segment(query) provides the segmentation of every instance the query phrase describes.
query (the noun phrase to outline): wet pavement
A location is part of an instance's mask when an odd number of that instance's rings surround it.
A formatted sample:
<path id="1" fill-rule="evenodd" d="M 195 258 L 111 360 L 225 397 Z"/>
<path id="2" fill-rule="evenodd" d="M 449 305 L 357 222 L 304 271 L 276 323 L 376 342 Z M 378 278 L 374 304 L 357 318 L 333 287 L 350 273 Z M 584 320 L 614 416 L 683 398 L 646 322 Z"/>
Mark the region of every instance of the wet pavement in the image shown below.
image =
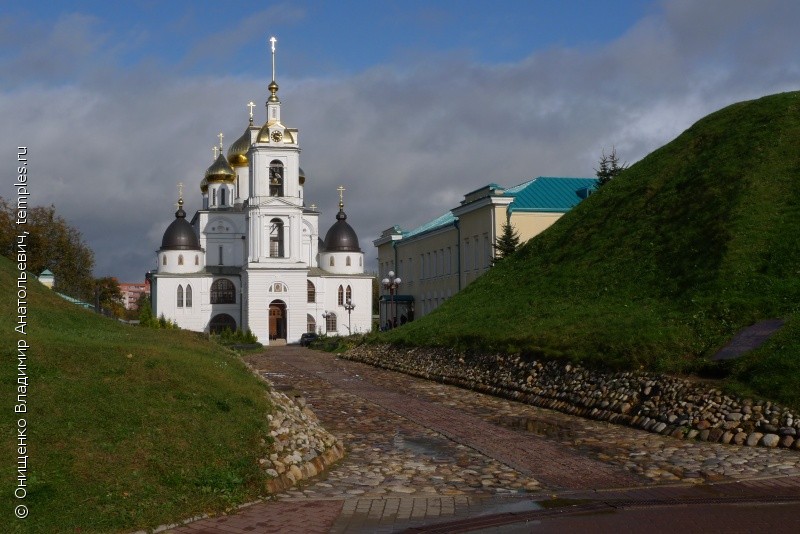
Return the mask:
<path id="1" fill-rule="evenodd" d="M 554 412 L 340 359 L 328 354 L 295 347 L 278 347 L 245 359 L 276 387 L 301 393 L 327 429 L 344 442 L 347 456 L 327 473 L 277 497 L 277 501 L 256 504 L 233 516 L 201 520 L 171 532 L 375 532 L 426 531 L 442 523 L 447 532 L 463 531 L 510 532 L 525 525 L 539 529 L 572 513 L 599 513 L 636 508 L 636 496 L 650 495 L 650 505 L 678 505 L 706 495 L 707 488 L 720 488 L 714 506 L 728 506 L 744 486 L 728 482 L 745 481 L 755 489 L 748 495 L 749 503 L 758 502 L 758 494 L 784 495 L 788 501 L 800 497 L 800 454 L 789 450 L 731 446 L 681 440 Z M 551 496 L 570 500 L 554 517 Z M 674 494 L 646 493 L 666 489 Z M 541 502 L 551 501 L 551 508 L 543 509 Z M 753 479 L 767 480 L 759 486 Z"/>

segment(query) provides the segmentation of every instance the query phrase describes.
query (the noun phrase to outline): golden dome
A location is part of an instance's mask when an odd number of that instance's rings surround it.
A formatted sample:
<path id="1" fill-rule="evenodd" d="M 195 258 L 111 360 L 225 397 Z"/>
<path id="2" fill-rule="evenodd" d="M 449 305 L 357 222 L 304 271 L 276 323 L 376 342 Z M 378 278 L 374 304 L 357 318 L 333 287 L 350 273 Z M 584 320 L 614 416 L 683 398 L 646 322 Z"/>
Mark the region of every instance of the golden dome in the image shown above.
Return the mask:
<path id="1" fill-rule="evenodd" d="M 267 143 L 272 142 L 287 143 L 292 144 L 296 142 L 290 130 L 285 128 L 280 122 L 269 122 L 260 128 L 256 141 L 260 143 Z M 270 138 L 270 128 L 276 129 L 281 132 L 281 136 L 280 140 L 276 141 Z"/>
<path id="2" fill-rule="evenodd" d="M 208 178 L 204 177 L 200 185 L 200 189 L 202 193 L 207 193 L 208 191 Z"/>
<path id="3" fill-rule="evenodd" d="M 247 154 L 251 145 L 251 130 L 259 130 L 256 126 L 253 125 L 253 121 L 251 117 L 248 128 L 245 131 L 230 147 L 227 154 L 227 159 L 230 165 L 235 168 L 248 166 L 249 162 Z"/>
<path id="4" fill-rule="evenodd" d="M 210 183 L 234 183 L 236 175 L 235 172 L 228 162 L 223 153 L 220 153 L 216 160 L 208 169 L 205 174 L 205 179 Z"/>

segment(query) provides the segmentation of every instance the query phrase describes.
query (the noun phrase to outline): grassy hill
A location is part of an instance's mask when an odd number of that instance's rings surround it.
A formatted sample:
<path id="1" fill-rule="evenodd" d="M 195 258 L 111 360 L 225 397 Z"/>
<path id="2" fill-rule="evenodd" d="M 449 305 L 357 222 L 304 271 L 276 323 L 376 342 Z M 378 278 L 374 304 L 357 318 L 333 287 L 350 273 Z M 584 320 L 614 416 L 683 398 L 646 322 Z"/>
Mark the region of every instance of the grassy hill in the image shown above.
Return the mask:
<path id="1" fill-rule="evenodd" d="M 799 406 L 796 384 L 800 376 L 800 166 L 800 93 L 792 92 L 731 105 L 699 121 L 673 141 L 631 166 L 623 175 L 586 200 L 557 223 L 428 316 L 380 337 L 384 341 L 413 345 L 454 345 L 461 348 L 521 352 L 534 357 L 567 358 L 602 367 L 682 372 L 696 370 L 739 329 L 760 319 L 780 317 L 789 321 L 782 332 L 758 352 L 736 363 L 730 370 L 737 385 Z"/>
<path id="2" fill-rule="evenodd" d="M 266 416 L 271 410 L 262 385 L 234 355 L 192 333 L 131 327 L 74 306 L 33 280 L 28 283 L 28 414 L 28 497 L 23 501 L 14 500 L 17 417 L 14 413 L 18 333 L 13 330 L 16 322 L 16 265 L 0 257 L 0 337 L 3 354 L 0 376 L 3 385 L 0 447 L 5 515 L 0 522 L 2 532 L 106 532 L 129 531 L 173 521 L 208 511 L 218 510 L 258 495 L 263 480 L 257 462 L 269 447 L 260 443 L 268 432 Z M 28 519 L 15 521 L 11 509 L 22 502 L 30 509 Z"/>

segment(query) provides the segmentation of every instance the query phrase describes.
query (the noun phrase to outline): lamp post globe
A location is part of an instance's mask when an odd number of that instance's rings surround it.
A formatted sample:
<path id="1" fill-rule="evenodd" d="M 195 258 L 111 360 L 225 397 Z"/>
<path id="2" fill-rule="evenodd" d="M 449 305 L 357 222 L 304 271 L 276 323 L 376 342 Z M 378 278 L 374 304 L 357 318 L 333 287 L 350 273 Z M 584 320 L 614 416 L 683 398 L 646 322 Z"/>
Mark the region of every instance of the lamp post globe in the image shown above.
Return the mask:
<path id="1" fill-rule="evenodd" d="M 390 292 L 390 305 L 392 316 L 388 326 L 390 328 L 397 326 L 397 321 L 396 314 L 397 316 L 396 303 L 394 297 L 402 281 L 400 277 L 396 277 L 394 271 L 389 271 L 386 278 L 382 279 L 382 285 Z"/>
<path id="2" fill-rule="evenodd" d="M 356 307 L 352 302 L 352 300 L 348 298 L 344 306 L 345 309 L 348 313 L 348 330 L 349 334 L 352 334 L 351 325 L 351 316 L 352 310 Z"/>

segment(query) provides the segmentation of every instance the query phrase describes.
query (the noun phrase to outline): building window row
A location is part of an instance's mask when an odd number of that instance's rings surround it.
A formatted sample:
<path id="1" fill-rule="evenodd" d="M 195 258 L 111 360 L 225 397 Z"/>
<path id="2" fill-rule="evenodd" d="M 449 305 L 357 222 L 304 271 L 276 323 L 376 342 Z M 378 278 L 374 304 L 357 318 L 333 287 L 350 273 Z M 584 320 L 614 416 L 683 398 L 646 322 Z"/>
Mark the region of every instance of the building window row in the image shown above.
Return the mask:
<path id="1" fill-rule="evenodd" d="M 345 266 L 350 267 L 348 266 L 352 266 L 352 261 L 351 256 L 347 256 L 345 259 Z M 329 266 L 334 267 L 335 265 L 335 260 L 334 256 L 330 256 L 329 262 Z M 359 267 L 363 267 L 363 257 L 359 256 Z"/>
<path id="2" fill-rule="evenodd" d="M 348 300 L 352 300 L 352 290 L 350 285 L 348 285 L 345 290 L 344 286 L 340 285 L 338 289 L 338 305 L 343 306 Z"/>
<path id="3" fill-rule="evenodd" d="M 420 279 L 427 279 L 450 275 L 453 271 L 453 251 L 452 247 L 442 248 L 420 254 Z M 411 258 L 409 258 L 409 264 L 411 264 Z"/>
<path id="4" fill-rule="evenodd" d="M 184 256 L 180 253 L 177 260 L 177 265 L 179 266 L 183 266 L 184 264 Z M 162 259 L 162 265 L 166 266 L 168 263 L 167 254 L 163 254 Z M 199 265 L 199 255 L 196 254 L 194 259 L 194 263 L 195 265 Z"/>
<path id="5" fill-rule="evenodd" d="M 177 308 L 192 307 L 192 295 L 193 293 L 191 285 L 187 285 L 184 291 L 183 286 L 179 284 L 177 288 Z"/>

